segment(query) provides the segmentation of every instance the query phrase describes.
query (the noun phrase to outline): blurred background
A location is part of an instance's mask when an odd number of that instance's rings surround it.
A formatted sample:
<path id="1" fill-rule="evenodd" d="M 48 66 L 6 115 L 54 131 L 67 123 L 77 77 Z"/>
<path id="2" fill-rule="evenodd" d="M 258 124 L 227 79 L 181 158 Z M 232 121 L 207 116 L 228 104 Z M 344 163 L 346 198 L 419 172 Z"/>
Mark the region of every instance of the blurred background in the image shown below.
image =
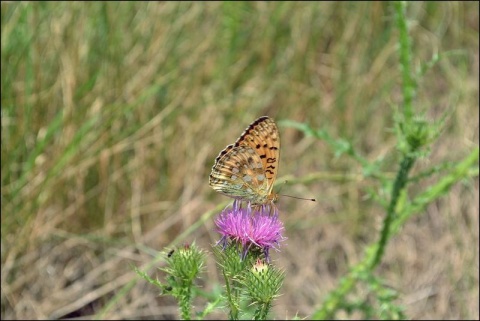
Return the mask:
<path id="1" fill-rule="evenodd" d="M 134 274 L 133 265 L 145 270 L 154 278 L 164 276 L 155 268 L 164 265 L 165 249 L 194 241 L 209 253 L 201 283 L 204 291 L 218 291 L 223 284 L 210 249 L 219 238 L 212 220 L 231 200 L 209 188 L 208 177 L 216 156 L 227 145 L 234 142 L 247 126 L 258 117 L 266 114 L 278 121 L 282 144 L 277 190 L 289 195 L 318 199 L 316 203 L 282 197 L 278 203 L 288 239 L 272 257 L 275 264 L 287 272 L 282 294 L 273 309 L 276 318 L 309 318 L 352 265 L 361 259 L 365 246 L 377 240 L 384 211 L 365 191 L 379 189 L 376 182 L 363 176 L 360 165 L 347 156 L 337 157 L 327 144 L 281 123 L 286 120 L 308 123 L 313 128 L 326 130 L 334 137 L 350 140 L 358 152 L 370 161 L 384 159 L 382 170 L 393 178 L 399 166 L 393 117 L 402 102 L 397 30 L 391 2 L 121 2 L 3 2 L 1 6 L 1 196 L 1 319 L 107 318 L 112 319 L 179 318 L 174 299 L 158 296 L 158 290 Z M 479 196 L 477 179 L 456 184 L 450 192 L 410 220 L 387 247 L 385 258 L 377 272 L 400 294 L 398 303 L 404 306 L 409 319 L 474 319 L 479 317 Z M 417 2 L 408 4 L 409 29 L 413 42 L 413 66 L 418 69 L 436 54 L 444 55 L 420 80 L 414 107 L 432 121 L 448 112 L 445 131 L 431 148 L 431 154 L 414 165 L 413 174 L 446 160 L 456 163 L 470 153 L 479 141 L 479 2 Z M 414 195 L 439 178 L 434 176 L 408 191 Z"/>

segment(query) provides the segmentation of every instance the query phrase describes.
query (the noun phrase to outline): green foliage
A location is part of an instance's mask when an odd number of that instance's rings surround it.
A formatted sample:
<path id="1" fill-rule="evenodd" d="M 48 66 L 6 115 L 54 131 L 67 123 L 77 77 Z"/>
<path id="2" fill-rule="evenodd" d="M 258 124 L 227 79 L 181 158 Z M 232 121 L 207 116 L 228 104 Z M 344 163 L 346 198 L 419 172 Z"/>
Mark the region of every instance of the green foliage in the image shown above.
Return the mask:
<path id="1" fill-rule="evenodd" d="M 244 271 L 240 277 L 239 282 L 244 288 L 245 296 L 256 308 L 254 315 L 254 320 L 266 320 L 272 305 L 275 298 L 279 296 L 279 292 L 284 280 L 285 274 L 273 266 L 268 265 L 258 260 L 256 264 L 249 269 Z"/>
<path id="2" fill-rule="evenodd" d="M 239 254 L 239 250 L 238 245 L 230 243 L 229 245 L 224 248 L 217 245 L 213 247 L 213 251 L 217 259 L 216 261 L 220 269 L 225 272 L 227 277 L 232 280 L 238 277 L 244 270 L 249 268 L 254 262 L 254 256 L 250 254 L 243 259 Z"/>
<path id="3" fill-rule="evenodd" d="M 252 316 L 256 320 L 265 320 L 267 319 L 274 300 L 277 298 L 284 279 L 284 272 L 279 271 L 275 266 L 264 263 L 264 254 L 256 250 L 249 250 L 246 255 L 242 260 L 242 249 L 232 241 L 224 248 L 215 245 L 213 249 L 219 269 L 224 277 L 225 285 L 225 300 L 228 306 L 229 312 L 229 318 L 232 320 L 244 319 L 251 314 L 251 308 L 255 309 Z"/>
<path id="4" fill-rule="evenodd" d="M 206 303 L 204 309 L 196 313 L 198 318 L 203 319 L 218 309 L 221 303 L 226 303 L 229 308 L 229 317 L 233 320 L 241 319 L 250 314 L 250 306 L 256 307 L 252 315 L 255 320 L 266 320 L 274 300 L 279 294 L 285 275 L 272 265 L 268 265 L 259 258 L 262 254 L 255 251 L 249 251 L 244 259 L 241 259 L 241 249 L 236 245 L 230 244 L 224 249 L 217 246 L 213 247 L 219 268 L 225 279 L 225 294 L 209 295 L 200 291 L 195 284 L 195 280 L 204 269 L 205 253 L 194 244 L 175 250 L 169 251 L 166 258 L 166 267 L 160 269 L 166 273 L 166 284 L 151 278 L 144 272 L 135 267 L 135 271 L 139 276 L 158 288 L 162 295 L 172 295 L 177 301 L 180 309 L 181 319 L 190 320 L 194 293 L 209 297 L 210 301 Z"/>
<path id="5" fill-rule="evenodd" d="M 192 298 L 192 293 L 195 287 L 194 282 L 204 270 L 205 258 L 205 253 L 194 244 L 184 246 L 175 251 L 170 251 L 167 256 L 167 266 L 160 269 L 165 272 L 167 276 L 167 284 L 163 285 L 160 281 L 151 279 L 146 273 L 135 268 L 136 273 L 150 283 L 160 288 L 163 295 L 171 295 L 176 298 L 180 309 L 180 314 L 183 320 L 191 320 Z M 204 310 L 204 315 L 211 311 L 212 307 L 216 303 L 212 303 Z"/>
<path id="6" fill-rule="evenodd" d="M 172 253 L 167 259 L 169 263 L 168 267 L 162 270 L 167 273 L 173 277 L 176 281 L 182 285 L 185 284 L 191 284 L 196 277 L 201 273 L 204 268 L 205 255 L 194 243 L 183 247 Z"/>

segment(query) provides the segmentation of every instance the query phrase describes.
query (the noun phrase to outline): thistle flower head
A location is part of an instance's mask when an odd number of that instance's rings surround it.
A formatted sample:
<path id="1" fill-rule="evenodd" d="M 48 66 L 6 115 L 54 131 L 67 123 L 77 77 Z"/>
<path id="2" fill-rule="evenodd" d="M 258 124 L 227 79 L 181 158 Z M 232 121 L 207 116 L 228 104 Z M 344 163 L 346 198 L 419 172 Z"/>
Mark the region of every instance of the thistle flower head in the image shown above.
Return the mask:
<path id="1" fill-rule="evenodd" d="M 283 223 L 279 220 L 277 208 L 266 205 L 252 208 L 251 204 L 247 204 L 246 208 L 240 208 L 240 202 L 235 201 L 233 208 L 224 210 L 215 220 L 218 230 L 222 237 L 219 242 L 225 247 L 229 240 L 238 243 L 242 248 L 242 258 L 244 258 L 250 248 L 255 247 L 262 249 L 267 260 L 269 260 L 269 249 L 272 248 L 278 250 L 279 243 L 285 239 L 281 234 L 284 229 Z"/>

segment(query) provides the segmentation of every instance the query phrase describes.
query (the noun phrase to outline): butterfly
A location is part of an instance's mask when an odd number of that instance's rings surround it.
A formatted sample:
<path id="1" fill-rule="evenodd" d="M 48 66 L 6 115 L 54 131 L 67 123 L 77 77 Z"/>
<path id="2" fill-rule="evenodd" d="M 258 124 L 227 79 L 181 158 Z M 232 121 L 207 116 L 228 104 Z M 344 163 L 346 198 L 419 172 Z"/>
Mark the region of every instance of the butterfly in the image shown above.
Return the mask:
<path id="1" fill-rule="evenodd" d="M 258 205 L 271 204 L 277 200 L 278 195 L 273 192 L 273 187 L 277 174 L 279 163 L 280 141 L 279 131 L 273 119 L 267 116 L 262 116 L 251 123 L 236 141 L 234 144 L 229 145 L 219 153 L 215 160 L 209 179 L 210 186 L 216 191 L 225 195 L 241 201 L 246 201 L 253 205 Z"/>

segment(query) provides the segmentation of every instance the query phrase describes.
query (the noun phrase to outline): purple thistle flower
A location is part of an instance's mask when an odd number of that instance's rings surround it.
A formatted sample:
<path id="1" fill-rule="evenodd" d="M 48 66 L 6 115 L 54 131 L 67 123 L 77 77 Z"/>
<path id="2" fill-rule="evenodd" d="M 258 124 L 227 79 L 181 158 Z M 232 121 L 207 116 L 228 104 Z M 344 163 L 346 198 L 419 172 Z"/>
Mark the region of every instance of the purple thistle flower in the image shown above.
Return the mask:
<path id="1" fill-rule="evenodd" d="M 269 249 L 273 248 L 277 250 L 280 242 L 286 239 L 281 234 L 284 229 L 283 223 L 279 220 L 277 208 L 266 205 L 252 208 L 251 204 L 247 204 L 247 208 L 240 208 L 240 201 L 234 201 L 233 208 L 224 210 L 215 220 L 218 230 L 222 237 L 219 243 L 226 247 L 229 239 L 230 240 L 242 246 L 242 259 L 244 258 L 251 247 L 256 246 L 264 251 L 267 262 L 269 259 Z M 270 214 L 273 207 L 273 215 Z"/>

